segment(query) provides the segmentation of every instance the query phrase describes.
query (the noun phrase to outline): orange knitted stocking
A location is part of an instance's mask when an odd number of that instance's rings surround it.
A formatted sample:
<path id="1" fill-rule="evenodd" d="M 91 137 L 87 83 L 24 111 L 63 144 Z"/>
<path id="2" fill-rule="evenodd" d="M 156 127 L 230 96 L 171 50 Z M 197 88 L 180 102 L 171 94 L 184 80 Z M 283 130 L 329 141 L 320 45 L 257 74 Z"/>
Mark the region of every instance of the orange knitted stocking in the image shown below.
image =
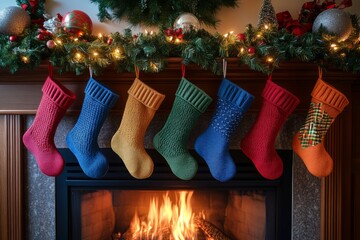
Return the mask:
<path id="1" fill-rule="evenodd" d="M 326 150 L 323 143 L 327 130 L 335 119 L 349 103 L 346 96 L 332 86 L 322 80 L 320 75 L 311 94 L 312 98 L 306 121 L 299 131 L 294 136 L 292 145 L 293 149 L 305 164 L 309 172 L 315 176 L 320 177 L 328 176 L 332 172 L 333 166 L 333 160 Z"/>

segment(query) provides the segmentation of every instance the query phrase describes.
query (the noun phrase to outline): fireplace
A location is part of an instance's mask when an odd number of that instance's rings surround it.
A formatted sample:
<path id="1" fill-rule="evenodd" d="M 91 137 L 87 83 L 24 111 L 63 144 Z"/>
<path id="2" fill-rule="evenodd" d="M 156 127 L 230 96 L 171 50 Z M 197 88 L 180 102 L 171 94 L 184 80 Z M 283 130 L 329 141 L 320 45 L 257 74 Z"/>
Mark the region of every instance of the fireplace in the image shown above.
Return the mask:
<path id="1" fill-rule="evenodd" d="M 31 124 L 41 97 L 41 86 L 48 73 L 48 65 L 45 61 L 36 71 L 26 70 L 13 74 L 0 70 L 0 146 L 0 196 L 0 220 L 1 226 L 0 239 L 55 239 L 58 233 L 55 229 L 55 179 L 47 177 L 41 174 L 32 155 L 28 155 L 24 150 L 21 139 L 23 133 Z M 360 185 L 355 173 L 359 172 L 356 163 L 359 155 L 357 150 L 359 135 L 358 121 L 359 117 L 359 75 L 340 71 L 338 69 L 329 67 L 325 76 L 326 80 L 351 98 L 351 104 L 332 125 L 327 137 L 326 147 L 334 160 L 334 172 L 328 177 L 321 180 L 310 175 L 297 155 L 293 156 L 292 185 L 292 240 L 349 239 L 353 236 L 358 236 L 356 204 L 360 198 L 354 191 Z M 317 67 L 313 64 L 297 62 L 284 63 L 273 74 L 274 81 L 297 95 L 301 101 L 294 113 L 287 121 L 276 142 L 276 149 L 291 149 L 291 140 L 293 135 L 300 127 L 306 115 L 311 91 L 317 78 Z M 238 143 L 253 123 L 261 104 L 261 91 L 264 85 L 266 76 L 258 72 L 252 71 L 245 66 L 238 66 L 238 59 L 228 59 L 228 78 L 234 81 L 256 97 L 251 108 L 243 120 L 239 135 L 232 145 L 231 149 L 238 149 Z M 112 115 L 116 115 L 106 122 L 98 142 L 102 148 L 110 147 L 109 140 L 118 126 L 127 96 L 127 92 L 134 79 L 134 74 L 125 72 L 120 74 L 110 69 L 98 78 L 121 95 Z M 165 71 L 153 74 L 142 73 L 140 79 L 159 91 L 167 94 L 161 110 L 166 117 L 171 108 L 172 99 L 179 82 L 181 59 L 168 59 L 168 65 Z M 75 92 L 78 98 L 60 125 L 55 138 L 56 146 L 66 149 L 65 136 L 75 123 L 81 104 L 82 95 L 88 76 L 76 76 L 72 73 L 54 76 Z M 221 78 L 194 65 L 189 65 L 186 71 L 190 80 L 215 98 Z M 159 131 L 160 126 L 151 126 L 153 132 Z M 150 143 L 153 135 L 149 134 L 146 141 Z M 200 131 L 205 128 L 201 125 Z M 190 140 L 189 146 L 194 142 Z M 147 144 L 147 148 L 152 148 Z M 159 118 L 158 114 L 154 117 Z"/>
<path id="2" fill-rule="evenodd" d="M 237 173 L 233 179 L 224 183 L 213 179 L 204 161 L 198 158 L 199 168 L 197 175 L 190 181 L 179 180 L 171 172 L 164 159 L 154 150 L 148 150 L 155 163 L 155 171 L 149 179 L 139 180 L 132 178 L 116 154 L 110 149 L 102 149 L 110 161 L 110 170 L 103 179 L 89 179 L 82 171 L 78 164 L 76 159 L 68 149 L 61 149 L 61 153 L 66 161 L 64 173 L 56 179 L 56 225 L 57 239 L 178 239 L 168 237 L 174 234 L 183 234 L 184 239 L 208 239 L 217 234 L 221 234 L 229 239 L 291 239 L 292 223 L 292 164 L 293 153 L 289 150 L 279 150 L 278 152 L 284 163 L 284 174 L 279 180 L 266 180 L 259 175 L 249 159 L 238 150 L 232 150 L 232 155 L 237 163 Z M 191 238 L 184 231 L 190 231 L 190 225 L 196 227 Z M 158 219 L 172 214 L 172 219 L 168 221 Z M 197 156 L 193 150 L 192 155 Z M 128 237 L 134 235 L 138 238 Z M 139 232 L 135 233 L 134 227 Z M 141 233 L 140 227 L 144 228 Z"/>

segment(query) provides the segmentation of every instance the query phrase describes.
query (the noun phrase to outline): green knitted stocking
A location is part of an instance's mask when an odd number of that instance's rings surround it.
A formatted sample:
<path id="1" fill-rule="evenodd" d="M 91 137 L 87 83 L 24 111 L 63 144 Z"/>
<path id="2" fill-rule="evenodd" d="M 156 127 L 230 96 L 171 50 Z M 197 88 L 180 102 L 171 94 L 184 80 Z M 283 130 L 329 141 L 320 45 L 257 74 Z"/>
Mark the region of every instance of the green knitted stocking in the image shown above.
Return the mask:
<path id="1" fill-rule="evenodd" d="M 163 128 L 155 136 L 153 140 L 154 145 L 158 152 L 165 158 L 174 174 L 181 179 L 185 180 L 189 180 L 196 174 L 198 166 L 196 160 L 191 155 L 187 149 L 187 143 L 192 129 L 199 117 L 206 109 L 212 100 L 207 94 L 184 78 L 183 77 L 177 90 L 175 100 L 169 116 Z"/>

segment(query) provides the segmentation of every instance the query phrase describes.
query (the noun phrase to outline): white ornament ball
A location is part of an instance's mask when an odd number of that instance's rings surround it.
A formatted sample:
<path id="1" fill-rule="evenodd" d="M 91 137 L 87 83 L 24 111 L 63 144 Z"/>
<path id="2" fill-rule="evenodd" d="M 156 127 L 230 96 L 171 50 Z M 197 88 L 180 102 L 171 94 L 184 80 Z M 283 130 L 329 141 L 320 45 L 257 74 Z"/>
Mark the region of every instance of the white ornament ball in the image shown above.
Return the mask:
<path id="1" fill-rule="evenodd" d="M 343 41 L 347 39 L 350 35 L 352 31 L 352 24 L 350 16 L 348 13 L 340 9 L 332 8 L 334 9 L 329 9 L 322 12 L 317 16 L 313 24 L 312 30 L 313 32 L 317 32 L 321 27 L 323 27 L 330 33 L 332 33 L 339 37 L 338 41 Z"/>
<path id="2" fill-rule="evenodd" d="M 28 27 L 29 27 L 31 23 L 31 19 L 29 14 L 24 10 L 20 7 L 14 6 L 10 6 L 3 9 L 0 12 L 0 33 L 3 34 L 18 36 L 19 35 Z"/>
<path id="3" fill-rule="evenodd" d="M 183 13 L 177 17 L 174 23 L 174 27 L 175 29 L 182 28 L 183 31 L 185 32 L 191 30 L 195 30 L 199 29 L 200 25 L 199 21 L 196 16 L 191 13 Z"/>

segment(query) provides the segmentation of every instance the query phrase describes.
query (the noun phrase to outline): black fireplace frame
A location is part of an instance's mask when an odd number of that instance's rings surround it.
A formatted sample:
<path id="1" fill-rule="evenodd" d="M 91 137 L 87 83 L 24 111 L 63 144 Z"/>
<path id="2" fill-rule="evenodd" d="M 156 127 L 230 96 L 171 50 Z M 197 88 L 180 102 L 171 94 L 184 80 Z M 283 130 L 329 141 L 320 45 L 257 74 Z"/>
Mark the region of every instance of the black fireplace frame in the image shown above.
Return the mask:
<path id="1" fill-rule="evenodd" d="M 155 167 L 154 172 L 150 178 L 141 180 L 135 179 L 129 174 L 121 160 L 110 148 L 101 149 L 111 164 L 107 175 L 100 179 L 93 179 L 86 176 L 81 169 L 75 157 L 68 148 L 58 149 L 65 160 L 65 165 L 63 173 L 55 179 L 56 207 L 56 240 L 70 239 L 76 240 L 81 239 L 81 221 L 71 219 L 71 211 L 80 211 L 80 202 L 79 195 L 74 195 L 74 190 L 92 190 L 105 189 L 136 190 L 192 190 L 196 189 L 207 190 L 227 190 L 231 189 L 248 190 L 260 190 L 273 191 L 275 194 L 270 194 L 267 200 L 275 204 L 275 208 L 266 208 L 267 219 L 266 226 L 267 224 L 266 240 L 286 240 L 291 239 L 292 219 L 292 166 L 293 152 L 290 150 L 279 150 L 277 151 L 284 164 L 284 172 L 281 178 L 274 180 L 268 180 L 261 177 L 250 160 L 239 150 L 232 150 L 231 153 L 237 165 L 237 171 L 235 176 L 232 180 L 225 182 L 220 182 L 214 179 L 211 175 L 206 164 L 194 151 L 190 151 L 192 155 L 196 157 L 199 163 L 199 168 L 197 174 L 192 180 L 184 181 L 179 179 L 171 173 L 170 169 L 166 162 L 156 150 L 152 149 L 146 150 L 154 161 Z"/>

